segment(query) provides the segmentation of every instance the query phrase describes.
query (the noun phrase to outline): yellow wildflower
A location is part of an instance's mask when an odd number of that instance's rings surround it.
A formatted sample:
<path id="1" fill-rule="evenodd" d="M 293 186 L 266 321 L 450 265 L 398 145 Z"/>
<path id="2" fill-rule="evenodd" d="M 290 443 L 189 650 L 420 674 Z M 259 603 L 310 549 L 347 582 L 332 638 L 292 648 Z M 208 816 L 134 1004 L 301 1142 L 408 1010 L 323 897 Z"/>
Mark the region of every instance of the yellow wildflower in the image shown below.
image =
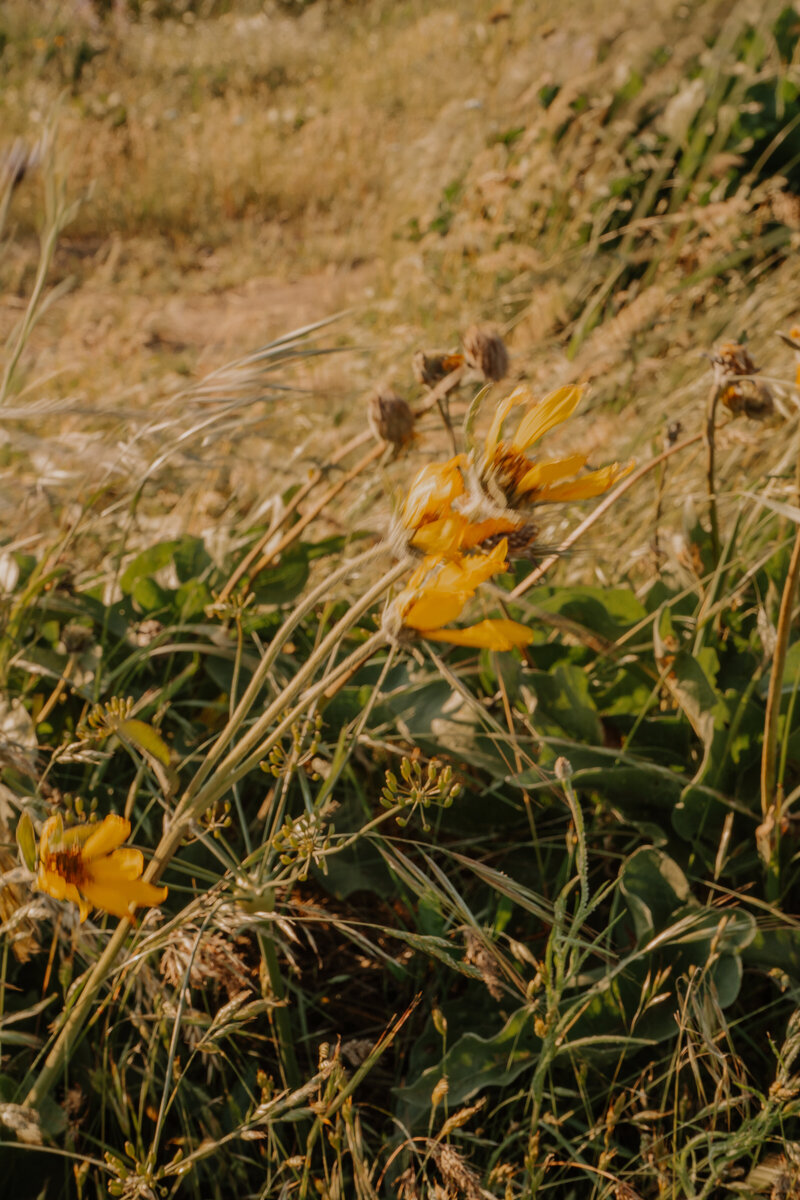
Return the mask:
<path id="1" fill-rule="evenodd" d="M 130 821 L 111 813 L 101 822 L 85 823 L 64 829 L 60 815 L 50 817 L 43 826 L 39 844 L 38 888 L 59 900 L 69 900 L 79 906 L 81 922 L 85 921 L 92 907 L 100 908 L 118 917 L 127 916 L 131 906 L 150 906 L 159 904 L 166 898 L 168 888 L 155 886 L 140 879 L 144 866 L 143 855 L 139 850 L 121 845 L 130 834 Z"/>
<path id="2" fill-rule="evenodd" d="M 416 529 L 427 522 L 438 519 L 450 512 L 453 500 L 462 495 L 464 491 L 464 481 L 460 469 L 464 459 L 461 454 L 441 463 L 431 463 L 421 468 L 412 482 L 402 512 L 402 520 L 407 529 Z"/>
<path id="3" fill-rule="evenodd" d="M 584 389 L 573 385 L 557 389 L 537 404 L 526 388 L 519 387 L 498 407 L 486 437 L 484 456 L 479 466 L 480 477 L 489 492 L 499 490 L 506 502 L 512 506 L 521 501 L 536 503 L 584 499 L 599 495 L 608 490 L 633 467 L 616 464 L 574 478 L 586 463 L 586 455 L 574 454 L 554 461 L 532 462 L 524 452 L 554 427 L 570 417 L 580 402 Z M 513 408 L 524 405 L 525 411 L 509 444 L 501 440 L 502 424 Z"/>
<path id="4" fill-rule="evenodd" d="M 492 517 L 475 522 L 451 506 L 464 495 L 465 486 L 461 468 L 466 460 L 462 454 L 442 463 L 431 463 L 422 468 L 413 480 L 402 511 L 402 523 L 410 537 L 410 544 L 428 556 L 436 555 L 450 559 L 458 559 L 462 553 L 500 536 L 519 532 L 522 523 L 514 517 Z"/>
<path id="5" fill-rule="evenodd" d="M 387 613 L 387 626 L 396 635 L 401 629 L 412 630 L 430 640 L 503 650 L 528 644 L 534 635 L 527 627 L 510 620 L 486 620 L 466 629 L 449 630 L 443 627 L 458 618 L 467 602 L 474 594 L 480 584 L 506 570 L 507 540 L 503 539 L 489 554 L 475 554 L 445 562 L 436 557 L 426 557 L 394 601 Z"/>

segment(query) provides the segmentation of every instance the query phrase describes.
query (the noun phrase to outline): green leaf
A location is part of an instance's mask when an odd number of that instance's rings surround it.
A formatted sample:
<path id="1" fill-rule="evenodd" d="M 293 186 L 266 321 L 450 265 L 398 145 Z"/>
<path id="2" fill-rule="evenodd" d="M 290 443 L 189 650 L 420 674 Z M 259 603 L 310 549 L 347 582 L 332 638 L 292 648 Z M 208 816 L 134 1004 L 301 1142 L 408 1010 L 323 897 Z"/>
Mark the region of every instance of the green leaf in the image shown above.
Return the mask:
<path id="1" fill-rule="evenodd" d="M 537 698 L 536 716 L 544 715 L 550 718 L 560 730 L 582 742 L 593 744 L 603 744 L 603 731 L 594 702 L 589 691 L 589 681 L 584 670 L 575 664 L 561 663 L 551 672 L 527 672 L 525 682 L 535 690 Z"/>
<path id="2" fill-rule="evenodd" d="M 508 1085 L 524 1072 L 533 1069 L 541 1042 L 534 1033 L 531 1008 L 523 1007 L 514 1012 L 499 1032 L 488 1038 L 471 1032 L 462 1036 L 437 1064 L 427 1069 L 412 1083 L 395 1090 L 401 1103 L 406 1106 L 412 1124 L 429 1111 L 433 1089 L 444 1075 L 448 1081 L 448 1103 L 454 1107 L 461 1104 L 485 1087 Z"/>
<path id="3" fill-rule="evenodd" d="M 137 580 L 147 576 L 152 576 L 158 571 L 171 564 L 175 554 L 181 545 L 181 539 L 170 539 L 147 548 L 136 556 L 128 565 L 120 578 L 120 588 L 124 594 L 130 594 Z"/>
<path id="4" fill-rule="evenodd" d="M 31 871 L 35 871 L 37 858 L 35 833 L 32 820 L 27 811 L 23 811 L 17 823 L 16 832 L 16 839 L 22 860 L 27 868 Z"/>
<path id="5" fill-rule="evenodd" d="M 251 588 L 258 604 L 285 605 L 290 603 L 303 591 L 309 576 L 309 564 L 307 555 L 301 550 L 285 556 L 278 565 L 262 572 L 253 582 Z"/>
<path id="6" fill-rule="evenodd" d="M 642 943 L 666 926 L 673 912 L 679 907 L 686 904 L 691 894 L 687 879 L 676 863 L 663 852 L 652 847 L 643 847 L 635 852 L 625 863 L 620 874 L 620 888 L 632 915 L 638 941 Z"/>

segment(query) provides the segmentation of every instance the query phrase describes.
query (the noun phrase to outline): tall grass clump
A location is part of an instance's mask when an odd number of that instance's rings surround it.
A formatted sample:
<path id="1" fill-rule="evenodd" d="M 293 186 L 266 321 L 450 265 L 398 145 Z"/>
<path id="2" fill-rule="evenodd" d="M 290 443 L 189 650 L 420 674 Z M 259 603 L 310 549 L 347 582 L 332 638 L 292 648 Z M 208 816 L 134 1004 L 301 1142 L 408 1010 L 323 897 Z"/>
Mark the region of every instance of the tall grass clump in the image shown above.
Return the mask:
<path id="1" fill-rule="evenodd" d="M 363 351 L 363 312 L 303 324 L 219 365 L 118 382 L 99 398 L 47 366 L 46 343 L 68 298 L 59 247 L 73 222 L 102 227 L 104 205 L 157 207 L 152 176 L 72 210 L 56 169 L 61 133 L 3 158 L 0 268 L 16 303 L 1 357 L 5 526 L 0 553 L 0 1151 L 8 1195 L 55 1198 L 444 1198 L 790 1196 L 799 1186 L 800 955 L 798 948 L 800 450 L 795 299 L 785 296 L 796 173 L 793 115 L 798 31 L 787 8 L 734 6 L 721 23 L 702 4 L 671 13 L 637 44 L 620 29 L 613 88 L 603 52 L 588 75 L 512 88 L 527 16 L 476 7 L 454 56 L 478 53 L 500 114 L 524 110 L 420 213 L 394 212 L 396 241 L 415 248 L 432 293 L 464 286 L 437 326 L 401 270 L 395 293 L 371 309 L 373 359 Z M 191 39 L 205 72 L 243 33 L 211 4 L 196 12 L 168 6 L 98 15 L 108 54 L 129 62 L 164 34 L 150 69 L 173 78 L 172 47 Z M 374 10 L 371 45 L 395 48 L 394 71 L 418 33 L 450 28 L 445 15 L 408 7 Z M 312 50 L 322 73 L 342 34 L 311 4 L 304 16 L 279 18 L 286 70 L 299 70 L 297 28 L 321 30 Z M 474 318 L 487 293 L 465 250 L 489 237 L 505 264 L 492 327 Z M 13 70 L 41 52 L 43 73 L 64 69 L 60 31 L 36 29 L 44 48 L 14 34 Z M 77 100 L 106 69 L 86 52 L 70 86 Z M 346 397 L 319 396 L 319 371 L 347 373 Z M 331 197 L 318 227 L 346 220 L 346 201 Z M 216 83 L 245 88 L 248 55 Z M 292 194 L 316 234 L 298 167 Z M 165 207 L 180 228 L 185 178 Z M 355 97 L 366 104 L 376 83 L 365 66 Z M 662 43 L 667 24 L 675 35 L 672 76 Z M 423 112 L 410 67 L 406 107 Z M 414 147 L 444 173 L 437 144 Z M 395 317 L 407 302 L 414 336 Z M 137 129 L 134 109 L 113 129 Z"/>

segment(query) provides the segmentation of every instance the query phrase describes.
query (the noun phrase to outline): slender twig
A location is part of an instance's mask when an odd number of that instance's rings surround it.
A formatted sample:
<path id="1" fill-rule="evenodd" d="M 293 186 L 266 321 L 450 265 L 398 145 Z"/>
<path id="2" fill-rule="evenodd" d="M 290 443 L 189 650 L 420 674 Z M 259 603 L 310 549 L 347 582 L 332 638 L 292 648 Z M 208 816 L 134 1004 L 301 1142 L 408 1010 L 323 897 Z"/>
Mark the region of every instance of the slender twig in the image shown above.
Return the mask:
<path id="1" fill-rule="evenodd" d="M 260 558 L 253 569 L 248 581 L 250 586 L 257 576 L 264 570 L 297 539 L 305 529 L 327 506 L 338 494 L 384 452 L 384 443 L 379 443 L 373 447 L 348 471 L 330 488 L 319 499 L 286 533 L 274 547 Z"/>
<path id="2" fill-rule="evenodd" d="M 351 452 L 370 440 L 373 435 L 369 430 L 355 436 L 332 454 L 328 462 L 315 470 L 311 476 L 290 499 L 277 520 L 271 523 L 269 527 L 234 570 L 220 593 L 219 599 L 222 603 L 228 598 L 239 582 L 262 553 L 268 543 L 305 498 L 325 477 L 330 467 L 336 465 Z"/>
<path id="3" fill-rule="evenodd" d="M 707 406 L 705 432 L 705 439 L 707 451 L 707 489 L 710 529 L 712 545 L 713 560 L 715 565 L 719 561 L 720 551 L 720 539 L 716 495 L 715 468 L 715 444 L 716 412 L 718 401 L 723 389 L 721 380 L 716 376 L 709 392 Z"/>
<path id="4" fill-rule="evenodd" d="M 614 504 L 618 499 L 648 473 L 672 456 L 695 444 L 702 439 L 703 433 L 698 433 L 669 448 L 643 465 L 622 481 L 614 491 L 608 494 L 605 498 L 564 540 L 557 553 L 551 554 L 509 593 L 512 598 L 523 595 L 546 574 L 549 569 L 558 562 L 563 552 L 573 546 Z"/>
<path id="5" fill-rule="evenodd" d="M 793 550 L 784 586 L 779 614 L 766 711 L 761 764 L 761 798 L 762 820 L 771 827 L 768 889 L 771 899 L 776 899 L 778 880 L 778 852 L 780 837 L 781 803 L 781 789 L 776 789 L 777 748 L 782 690 L 793 612 L 800 574 L 800 526 L 798 526 Z"/>

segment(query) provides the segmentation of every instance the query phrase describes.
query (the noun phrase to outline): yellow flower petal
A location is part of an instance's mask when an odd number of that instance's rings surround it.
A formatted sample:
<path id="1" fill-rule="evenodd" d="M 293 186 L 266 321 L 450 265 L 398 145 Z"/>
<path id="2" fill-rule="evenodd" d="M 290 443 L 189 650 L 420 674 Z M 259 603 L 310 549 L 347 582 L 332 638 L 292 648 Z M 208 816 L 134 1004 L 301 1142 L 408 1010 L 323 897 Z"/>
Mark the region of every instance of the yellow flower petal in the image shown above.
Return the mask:
<path id="1" fill-rule="evenodd" d="M 581 500 L 595 497 L 606 492 L 633 469 L 632 463 L 624 467 L 614 464 L 589 473 L 578 480 L 556 484 L 550 487 L 544 487 L 535 499 L 542 502 L 558 502 L 570 500 Z"/>
<path id="2" fill-rule="evenodd" d="M 108 912 L 117 917 L 123 917 L 127 915 L 131 904 L 138 906 L 151 906 L 159 904 L 165 899 L 168 891 L 167 887 L 157 887 L 140 880 L 129 880 L 116 884 L 93 882 L 86 883 L 83 889 L 85 896 L 92 906 Z"/>
<path id="3" fill-rule="evenodd" d="M 486 436 L 485 447 L 486 460 L 491 461 L 500 438 L 503 423 L 512 409 L 519 404 L 530 402 L 532 398 L 531 394 L 526 388 L 518 387 L 514 392 L 498 405 Z"/>
<path id="4" fill-rule="evenodd" d="M 92 879 L 99 883 L 103 883 L 138 879 L 144 868 L 144 861 L 142 853 L 138 850 L 130 847 L 122 847 L 106 857 L 92 861 L 90 871 Z"/>
<path id="5" fill-rule="evenodd" d="M 458 645 L 504 651 L 528 645 L 533 639 L 533 632 L 527 627 L 509 619 L 487 619 L 472 626 L 460 629 L 440 629 L 427 633 L 426 637 L 430 640 Z"/>
<path id="6" fill-rule="evenodd" d="M 504 518 L 489 518 L 485 520 L 469 525 L 462 539 L 462 549 L 471 549 L 482 544 L 491 537 L 518 532 L 522 528 L 523 522 Z"/>
<path id="7" fill-rule="evenodd" d="M 574 476 L 585 464 L 587 456 L 575 454 L 559 460 L 535 463 L 520 479 L 516 486 L 516 490 L 520 494 L 535 491 L 564 479 L 568 479 Z"/>
<path id="8" fill-rule="evenodd" d="M 580 401 L 585 388 L 575 385 L 571 385 L 557 389 L 527 412 L 522 419 L 511 444 L 512 450 L 521 452 L 538 440 L 551 429 L 565 420 L 574 412 Z"/>
<path id="9" fill-rule="evenodd" d="M 463 456 L 457 456 L 444 463 L 431 463 L 421 469 L 413 480 L 404 504 L 402 514 L 403 523 L 406 527 L 415 529 L 426 521 L 438 518 L 447 513 L 454 499 L 463 494 L 464 481 L 458 466 L 463 462 Z"/>
<path id="10" fill-rule="evenodd" d="M 120 844 L 130 832 L 130 821 L 112 814 L 99 823 L 82 823 L 63 831 L 59 816 L 50 819 L 44 824 L 39 848 L 40 860 L 37 887 L 58 899 L 70 901 L 78 905 L 81 922 L 85 920 L 93 905 L 120 917 L 126 916 L 131 905 L 151 905 L 161 903 L 167 894 L 167 887 L 157 887 L 140 879 L 144 866 L 144 858 L 140 851 Z"/>
<path id="11" fill-rule="evenodd" d="M 460 553 L 464 539 L 470 527 L 469 520 L 458 513 L 440 519 L 429 521 L 419 527 L 411 538 L 412 545 L 429 555 L 437 555 L 447 558 L 457 557 Z"/>
<path id="12" fill-rule="evenodd" d="M 118 847 L 129 836 L 131 827 L 129 821 L 115 814 L 109 814 L 95 827 L 86 841 L 81 855 L 88 860 L 107 854 Z"/>
<path id="13" fill-rule="evenodd" d="M 479 585 L 506 568 L 507 541 L 505 537 L 489 554 L 470 555 L 436 567 L 436 560 L 426 559 L 396 599 L 395 604 L 403 625 L 421 632 L 437 629 L 456 619 Z"/>

